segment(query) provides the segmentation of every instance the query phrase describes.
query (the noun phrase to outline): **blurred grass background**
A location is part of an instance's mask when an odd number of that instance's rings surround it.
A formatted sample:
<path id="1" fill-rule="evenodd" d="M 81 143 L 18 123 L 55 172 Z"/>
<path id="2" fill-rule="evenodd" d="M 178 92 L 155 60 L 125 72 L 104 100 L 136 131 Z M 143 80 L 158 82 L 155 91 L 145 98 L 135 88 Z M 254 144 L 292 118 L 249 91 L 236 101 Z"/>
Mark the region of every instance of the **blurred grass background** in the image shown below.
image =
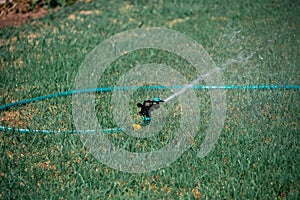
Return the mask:
<path id="1" fill-rule="evenodd" d="M 179 159 L 168 167 L 157 171 L 141 174 L 132 174 L 116 171 L 96 161 L 82 145 L 78 135 L 62 134 L 45 135 L 37 134 L 20 134 L 16 132 L 0 132 L 1 151 L 0 172 L 1 185 L 0 199 L 29 199 L 126 199 L 130 198 L 143 199 L 281 199 L 299 199 L 300 182 L 299 167 L 299 142 L 300 96 L 299 91 L 285 90 L 263 91 L 250 91 L 236 90 L 227 92 L 227 119 L 221 136 L 214 150 L 205 159 L 198 159 L 195 154 L 205 134 L 207 113 L 203 115 L 203 126 L 200 130 L 193 146 Z M 255 52 L 254 56 L 245 64 L 232 64 L 225 69 L 223 76 L 225 84 L 247 85 L 252 84 L 300 84 L 299 56 L 300 36 L 300 4 L 296 1 L 269 1 L 265 0 L 249 1 L 178 1 L 122 1 L 116 0 L 108 1 L 100 0 L 88 2 L 77 2 L 37 20 L 32 20 L 19 27 L 9 27 L 0 29 L 0 99 L 1 105 L 19 100 L 72 89 L 77 70 L 87 54 L 98 44 L 115 34 L 129 29 L 148 26 L 170 28 L 185 34 L 202 44 L 217 65 L 222 65 L 226 60 L 249 55 Z M 71 112 L 71 96 L 35 103 L 1 112 L 1 125 L 24 128 L 65 130 L 73 128 Z M 112 72 L 118 72 L 118 67 L 152 62 L 169 63 L 173 59 L 172 55 L 165 57 L 146 51 L 132 54 L 125 58 L 121 58 L 112 65 Z M 107 111 L 110 98 L 109 94 L 103 94 L 105 101 L 99 102 L 98 106 L 103 106 Z M 120 136 L 115 135 L 110 138 L 120 145 Z M 113 84 L 117 77 L 113 75 L 105 81 Z M 142 147 L 147 150 L 147 142 L 140 142 Z M 209 98 L 205 97 L 202 103 L 209 102 Z M 181 61 L 174 61 L 179 68 Z M 129 138 L 130 142 L 138 142 Z"/>

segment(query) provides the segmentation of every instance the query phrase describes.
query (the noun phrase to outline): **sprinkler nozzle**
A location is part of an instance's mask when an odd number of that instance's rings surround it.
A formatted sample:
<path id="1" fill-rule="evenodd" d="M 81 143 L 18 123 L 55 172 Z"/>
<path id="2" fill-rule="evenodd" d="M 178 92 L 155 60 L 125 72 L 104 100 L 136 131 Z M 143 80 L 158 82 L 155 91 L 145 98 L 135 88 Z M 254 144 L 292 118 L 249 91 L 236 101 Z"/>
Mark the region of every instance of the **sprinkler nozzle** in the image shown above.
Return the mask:
<path id="1" fill-rule="evenodd" d="M 142 117 L 143 115 L 143 122 L 145 126 L 150 124 L 151 120 L 151 112 L 158 109 L 160 107 L 159 104 L 159 103 L 164 102 L 164 101 L 157 97 L 149 100 L 145 100 L 142 105 L 142 103 L 137 103 L 137 106 L 141 108 L 141 111 L 139 113 Z"/>

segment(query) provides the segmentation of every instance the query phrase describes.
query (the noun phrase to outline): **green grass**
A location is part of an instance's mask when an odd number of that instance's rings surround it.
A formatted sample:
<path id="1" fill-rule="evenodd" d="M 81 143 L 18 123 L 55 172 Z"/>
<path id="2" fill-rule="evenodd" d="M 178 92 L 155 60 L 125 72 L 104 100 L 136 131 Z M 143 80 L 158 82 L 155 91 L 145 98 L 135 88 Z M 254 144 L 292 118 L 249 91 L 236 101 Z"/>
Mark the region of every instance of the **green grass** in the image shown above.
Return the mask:
<path id="1" fill-rule="evenodd" d="M 200 129 L 191 148 L 170 166 L 153 172 L 134 174 L 117 171 L 102 164 L 85 149 L 78 135 L 66 134 L 43 135 L 39 134 L 20 134 L 16 132 L 0 132 L 1 151 L 0 170 L 0 199 L 51 199 L 129 199 L 191 199 L 199 197 L 205 199 L 299 199 L 300 184 L 299 167 L 299 142 L 300 96 L 299 91 L 251 91 L 236 90 L 227 92 L 227 109 L 226 122 L 217 144 L 207 157 L 199 160 L 196 156 L 197 150 L 202 142 L 208 125 L 210 103 L 206 91 L 198 91 L 197 95 L 203 97 L 200 109 L 206 111 L 201 116 Z M 223 78 L 225 84 L 247 85 L 252 84 L 300 84 L 300 51 L 299 3 L 291 1 L 209 1 L 200 3 L 196 1 L 155 1 L 140 3 L 136 1 L 120 1 L 114 0 L 107 3 L 103 0 L 86 3 L 79 2 L 17 28 L 5 28 L 0 30 L 0 101 L 1 105 L 19 100 L 72 89 L 77 72 L 86 55 L 97 45 L 114 34 L 130 29 L 144 26 L 171 28 L 187 35 L 202 44 L 218 66 L 222 65 L 226 60 L 256 53 L 249 61 L 243 64 L 233 64 L 224 69 Z M 20 128 L 60 130 L 73 129 L 71 97 L 64 97 L 31 104 L 1 112 L 1 124 Z M 142 50 L 127 55 L 115 61 L 107 72 L 106 79 L 98 86 L 108 86 L 117 82 L 119 75 L 129 70 L 126 66 L 149 63 L 161 63 L 172 65 L 192 80 L 194 71 L 186 65 L 185 61 L 169 53 L 152 50 Z M 159 134 L 153 139 L 138 140 L 121 134 L 111 135 L 109 139 L 116 144 L 125 149 L 138 152 L 147 152 L 154 148 L 160 148 L 173 137 L 171 130 L 169 135 Z M 99 121 L 107 126 L 114 125 L 108 105 L 112 94 L 99 94 L 101 101 L 97 101 L 97 105 L 101 111 L 97 113 Z M 140 100 L 153 94 L 141 91 L 135 98 Z M 166 130 L 177 129 L 176 120 L 167 124 Z"/>

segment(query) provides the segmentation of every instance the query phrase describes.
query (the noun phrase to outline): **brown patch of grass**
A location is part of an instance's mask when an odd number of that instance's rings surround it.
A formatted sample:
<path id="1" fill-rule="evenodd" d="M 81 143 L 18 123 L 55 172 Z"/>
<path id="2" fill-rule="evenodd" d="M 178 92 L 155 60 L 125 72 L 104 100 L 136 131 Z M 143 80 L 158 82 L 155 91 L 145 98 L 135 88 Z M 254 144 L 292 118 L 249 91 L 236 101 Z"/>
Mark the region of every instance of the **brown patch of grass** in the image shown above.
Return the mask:
<path id="1" fill-rule="evenodd" d="M 30 7 L 28 3 L 23 1 L 21 2 L 15 3 L 10 6 L 8 5 L 1 6 L 0 15 L 0 28 L 7 27 L 15 26 L 19 26 L 27 21 L 31 19 L 36 19 L 45 16 L 48 12 L 48 10 L 42 7 L 37 8 L 33 11 L 29 9 Z"/>

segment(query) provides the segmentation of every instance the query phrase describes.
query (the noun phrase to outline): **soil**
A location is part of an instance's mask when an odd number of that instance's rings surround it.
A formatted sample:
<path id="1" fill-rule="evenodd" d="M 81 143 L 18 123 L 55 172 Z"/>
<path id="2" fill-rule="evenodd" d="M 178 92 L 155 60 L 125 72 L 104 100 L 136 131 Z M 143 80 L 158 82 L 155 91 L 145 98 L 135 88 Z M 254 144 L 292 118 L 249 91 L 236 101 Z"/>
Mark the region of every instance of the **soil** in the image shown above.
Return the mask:
<path id="1" fill-rule="evenodd" d="M 44 16 L 48 13 L 48 9 L 47 9 L 40 5 L 38 5 L 33 8 L 31 8 L 29 1 L 10 1 L 0 0 L 0 29 L 4 27 L 18 26 L 25 23 L 27 21 L 31 19 L 34 19 L 39 18 Z"/>

